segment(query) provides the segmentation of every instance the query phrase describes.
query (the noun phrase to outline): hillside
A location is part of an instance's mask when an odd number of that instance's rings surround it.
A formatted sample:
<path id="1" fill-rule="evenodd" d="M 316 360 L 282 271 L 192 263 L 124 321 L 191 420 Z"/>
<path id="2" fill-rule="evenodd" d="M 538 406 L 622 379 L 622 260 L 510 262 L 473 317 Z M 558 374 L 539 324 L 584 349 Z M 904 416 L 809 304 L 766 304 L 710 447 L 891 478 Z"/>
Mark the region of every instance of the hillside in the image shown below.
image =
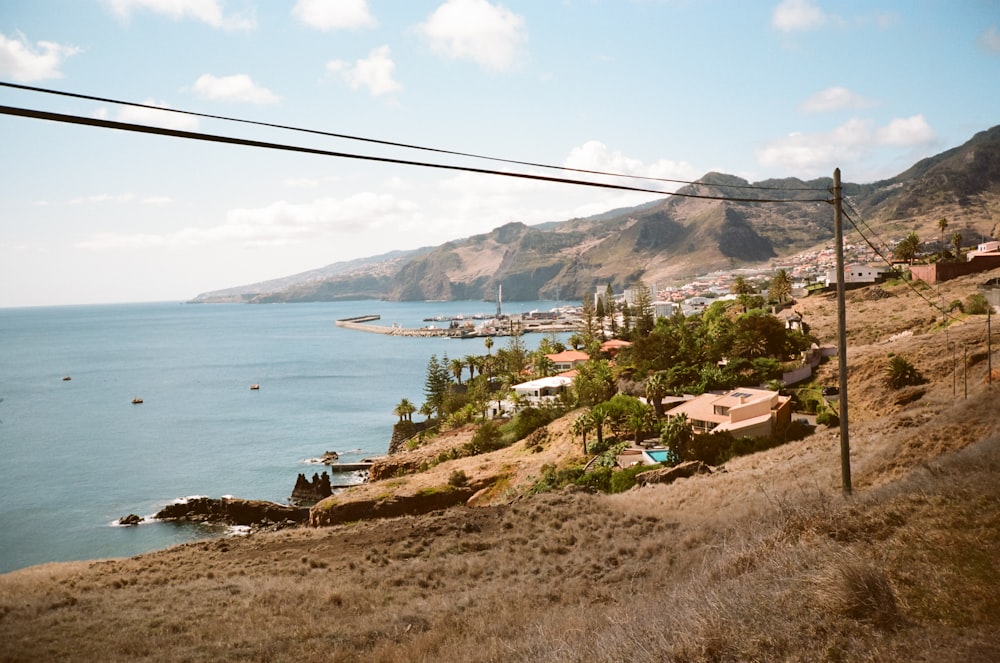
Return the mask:
<path id="1" fill-rule="evenodd" d="M 825 202 L 792 202 L 828 199 L 831 178 L 804 181 L 793 177 L 752 183 L 731 175 L 709 172 L 695 184 L 682 187 L 675 196 L 633 208 L 613 210 L 596 216 L 530 227 L 516 221 L 485 233 L 410 252 L 400 252 L 333 265 L 283 279 L 199 295 L 194 301 L 288 302 L 372 298 L 399 300 L 457 300 L 492 299 L 501 282 L 507 300 L 576 299 L 610 283 L 617 292 L 639 280 L 660 285 L 674 284 L 708 272 L 764 263 L 818 247 L 829 248 L 833 235 L 833 207 Z M 922 161 L 893 178 L 869 184 L 843 184 L 850 218 L 863 221 L 886 241 L 897 241 L 913 230 L 930 242 L 939 237 L 938 219 L 949 219 L 949 232 L 961 232 L 968 242 L 1000 232 L 1000 126 L 978 133 L 969 142 Z M 728 201 L 691 196 L 724 197 Z M 782 201 L 774 203 L 754 202 L 764 199 Z"/>
<path id="2" fill-rule="evenodd" d="M 371 484 L 383 499 L 443 486 L 449 473 L 461 468 L 472 480 L 500 470 L 507 482 L 479 507 L 457 507 L 424 515 L 289 530 L 184 545 L 127 559 L 43 565 L 0 576 L 0 635 L 4 660 L 149 660 L 538 661 L 903 660 L 992 661 L 1000 659 L 1000 483 L 1000 422 L 996 415 L 998 383 L 986 386 L 985 318 L 969 316 L 947 326 L 911 287 L 897 285 L 851 292 L 848 310 L 853 497 L 842 496 L 838 430 L 822 429 L 806 439 L 728 462 L 723 471 L 606 497 L 573 489 L 531 496 L 523 491 L 544 463 L 563 464 L 580 452 L 564 418 L 550 425 L 539 453 L 521 443 L 494 453 L 441 463 L 432 471 Z M 795 306 L 825 343 L 835 338 L 833 297 L 803 299 Z M 905 355 L 928 379 L 927 384 L 893 392 L 882 383 L 889 354 Z M 947 301 L 964 298 L 995 272 L 943 283 L 922 294 Z M 822 365 L 821 382 L 835 380 L 836 362 Z M 953 373 L 953 346 L 969 361 Z M 461 431 L 435 444 L 461 444 Z"/>

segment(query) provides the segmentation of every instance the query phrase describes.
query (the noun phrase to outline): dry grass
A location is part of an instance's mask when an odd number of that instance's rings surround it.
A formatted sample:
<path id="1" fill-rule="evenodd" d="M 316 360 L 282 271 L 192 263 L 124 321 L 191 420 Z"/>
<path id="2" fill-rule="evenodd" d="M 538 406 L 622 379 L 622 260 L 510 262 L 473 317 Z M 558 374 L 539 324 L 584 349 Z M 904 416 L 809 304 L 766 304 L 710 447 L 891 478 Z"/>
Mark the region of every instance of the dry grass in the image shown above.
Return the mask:
<path id="1" fill-rule="evenodd" d="M 450 509 L 433 514 L 199 542 L 127 559 L 39 566 L 0 576 L 0 659 L 7 661 L 330 661 L 772 661 L 1000 660 L 1000 481 L 1000 428 L 996 416 L 997 390 L 970 378 L 969 399 L 953 398 L 944 333 L 925 333 L 860 347 L 851 356 L 853 498 L 841 495 L 837 430 L 823 430 L 807 439 L 728 463 L 726 471 L 608 497 L 577 491 L 501 500 L 531 475 L 533 457 L 577 453 L 559 421 L 541 455 L 513 447 L 502 456 L 468 458 L 440 465 L 431 483 L 444 483 L 450 471 L 506 473 L 509 489 L 490 507 Z M 888 346 L 908 356 L 932 381 L 918 399 L 903 404 L 876 383 L 875 358 L 884 357 Z M 949 329 L 949 339 L 976 338 L 974 324 Z"/>

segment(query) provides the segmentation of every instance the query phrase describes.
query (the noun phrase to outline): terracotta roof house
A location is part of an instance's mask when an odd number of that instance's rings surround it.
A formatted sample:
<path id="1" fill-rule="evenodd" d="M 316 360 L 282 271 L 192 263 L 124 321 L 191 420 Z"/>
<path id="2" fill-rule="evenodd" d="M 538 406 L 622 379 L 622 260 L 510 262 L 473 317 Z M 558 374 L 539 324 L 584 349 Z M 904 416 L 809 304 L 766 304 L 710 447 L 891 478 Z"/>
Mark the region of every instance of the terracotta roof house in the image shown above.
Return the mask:
<path id="1" fill-rule="evenodd" d="M 576 366 L 589 360 L 589 355 L 584 352 L 576 350 L 567 350 L 559 353 L 549 354 L 545 355 L 553 364 L 556 371 L 567 371 L 572 369 Z"/>
<path id="2" fill-rule="evenodd" d="M 667 416 L 685 414 L 697 433 L 726 431 L 737 437 L 764 437 L 789 424 L 791 420 L 791 398 L 774 391 L 750 388 L 739 388 L 724 394 L 707 393 L 687 401 L 668 411 Z"/>
<path id="3" fill-rule="evenodd" d="M 607 353 L 613 356 L 622 348 L 631 346 L 631 342 L 619 339 L 610 339 L 603 342 L 600 347 L 601 352 Z"/>

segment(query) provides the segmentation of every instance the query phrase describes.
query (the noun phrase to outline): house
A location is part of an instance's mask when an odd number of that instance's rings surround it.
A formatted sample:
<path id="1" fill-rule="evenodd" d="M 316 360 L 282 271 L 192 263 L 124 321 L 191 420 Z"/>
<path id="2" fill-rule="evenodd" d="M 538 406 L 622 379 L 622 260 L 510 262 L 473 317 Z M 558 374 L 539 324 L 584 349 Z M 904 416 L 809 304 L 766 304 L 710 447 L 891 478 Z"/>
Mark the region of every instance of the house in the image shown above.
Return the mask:
<path id="1" fill-rule="evenodd" d="M 561 372 L 570 370 L 580 364 L 582 364 L 589 360 L 589 355 L 584 352 L 576 350 L 564 350 L 566 351 L 545 355 L 553 364 L 556 371 Z"/>
<path id="2" fill-rule="evenodd" d="M 631 342 L 619 339 L 610 339 L 603 342 L 600 347 L 600 351 L 614 357 L 623 348 L 631 346 Z"/>
<path id="3" fill-rule="evenodd" d="M 569 390 L 573 383 L 573 378 L 565 376 L 553 376 L 538 379 L 515 385 L 512 388 L 515 393 L 533 405 L 541 403 L 547 400 L 554 400 Z"/>
<path id="4" fill-rule="evenodd" d="M 880 267 L 875 267 L 856 264 L 845 266 L 844 282 L 846 287 L 857 286 L 876 283 L 884 280 L 885 270 Z M 838 274 L 836 269 L 827 270 L 825 281 L 827 287 L 835 286 L 838 282 Z"/>
<path id="5" fill-rule="evenodd" d="M 789 424 L 791 420 L 791 397 L 782 396 L 776 391 L 751 388 L 739 388 L 724 394 L 707 393 L 687 401 L 668 411 L 667 416 L 685 414 L 696 433 L 727 431 L 737 437 L 762 437 L 767 436 Z"/>
<path id="6" fill-rule="evenodd" d="M 967 252 L 966 257 L 967 261 L 971 261 L 978 256 L 991 255 L 996 255 L 1000 254 L 1000 241 L 989 241 L 978 244 L 976 250 Z"/>

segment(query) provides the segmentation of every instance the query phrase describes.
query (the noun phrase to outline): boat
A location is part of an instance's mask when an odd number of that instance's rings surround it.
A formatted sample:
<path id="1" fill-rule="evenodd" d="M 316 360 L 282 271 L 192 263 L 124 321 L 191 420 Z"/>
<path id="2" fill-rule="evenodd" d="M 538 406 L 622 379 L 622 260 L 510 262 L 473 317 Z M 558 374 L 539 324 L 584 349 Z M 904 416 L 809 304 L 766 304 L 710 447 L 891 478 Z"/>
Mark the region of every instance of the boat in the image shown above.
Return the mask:
<path id="1" fill-rule="evenodd" d="M 143 403 L 143 399 L 138 397 L 132 399 L 132 404 L 141 404 Z"/>
<path id="2" fill-rule="evenodd" d="M 258 384 L 253 384 L 251 385 L 250 386 L 250 390 L 258 390 L 260 389 L 260 385 Z"/>

